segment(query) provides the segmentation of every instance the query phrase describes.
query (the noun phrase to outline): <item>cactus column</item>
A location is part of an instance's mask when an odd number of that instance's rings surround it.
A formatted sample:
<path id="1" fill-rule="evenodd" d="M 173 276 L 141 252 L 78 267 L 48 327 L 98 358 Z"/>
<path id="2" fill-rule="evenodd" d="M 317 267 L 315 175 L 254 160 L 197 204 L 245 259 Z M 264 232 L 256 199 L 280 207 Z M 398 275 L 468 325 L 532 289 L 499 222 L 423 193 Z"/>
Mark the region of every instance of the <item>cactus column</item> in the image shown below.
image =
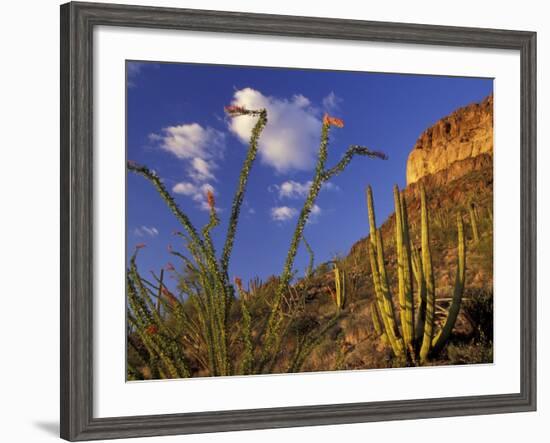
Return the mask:
<path id="1" fill-rule="evenodd" d="M 387 338 L 396 357 L 401 358 L 405 357 L 403 341 L 398 335 L 395 319 L 392 297 L 389 288 L 385 266 L 382 240 L 380 232 L 376 225 L 372 192 L 370 185 L 367 190 L 367 201 L 370 229 L 370 240 L 369 255 L 374 286 L 378 305 Z"/>
<path id="2" fill-rule="evenodd" d="M 430 355 L 436 355 L 447 343 L 459 313 L 465 281 L 465 246 L 463 222 L 459 214 L 457 218 L 458 239 L 457 256 L 457 275 L 451 304 L 443 327 L 435 334 L 435 282 L 430 248 L 429 215 L 425 189 L 422 185 L 420 190 L 421 206 L 421 253 L 412 247 L 408 226 L 408 217 L 405 200 L 396 185 L 394 190 L 395 216 L 395 231 L 397 263 L 401 334 L 396 325 L 392 295 L 389 287 L 385 264 L 383 246 L 380 229 L 376 228 L 372 190 L 369 185 L 367 192 L 367 201 L 370 229 L 370 239 L 368 249 L 376 298 L 376 303 L 371 305 L 373 321 L 376 331 L 385 343 L 389 343 L 395 357 L 399 359 L 406 358 L 409 364 L 425 364 Z M 413 290 L 413 276 L 416 283 L 418 298 L 418 309 L 415 321 Z"/>

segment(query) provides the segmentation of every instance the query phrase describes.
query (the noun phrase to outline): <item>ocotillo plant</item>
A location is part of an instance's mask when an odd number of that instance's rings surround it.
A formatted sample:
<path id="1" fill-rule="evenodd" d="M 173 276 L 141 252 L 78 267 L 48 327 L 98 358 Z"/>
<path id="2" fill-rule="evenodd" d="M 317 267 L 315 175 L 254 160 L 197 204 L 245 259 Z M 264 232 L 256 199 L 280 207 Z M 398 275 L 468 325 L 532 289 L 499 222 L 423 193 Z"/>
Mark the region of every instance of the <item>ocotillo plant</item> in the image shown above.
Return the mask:
<path id="1" fill-rule="evenodd" d="M 244 375 L 251 374 L 253 370 L 254 352 L 253 347 L 251 325 L 251 317 L 248 305 L 247 295 L 243 288 L 241 279 L 237 277 L 235 280 L 235 285 L 238 291 L 242 315 L 242 331 L 243 351 L 241 359 L 241 368 L 240 372 Z"/>
<path id="2" fill-rule="evenodd" d="M 213 193 L 209 192 L 206 196 L 210 211 L 209 221 L 200 234 L 186 214 L 182 211 L 157 175 L 146 167 L 128 161 L 128 169 L 142 175 L 152 183 L 186 231 L 180 234 L 187 242 L 186 246 L 191 258 L 172 250 L 173 254 L 181 258 L 186 269 L 198 278 L 200 290 L 190 287 L 182 288 L 194 307 L 197 319 L 184 319 L 187 327 L 193 329 L 192 334 L 199 343 L 204 343 L 207 350 L 207 369 L 211 375 L 231 375 L 232 367 L 229 357 L 228 328 L 228 316 L 230 307 L 234 297 L 234 290 L 228 279 L 227 270 L 235 235 L 240 211 L 250 171 L 256 157 L 260 135 L 267 122 L 267 110 L 250 110 L 235 106 L 228 106 L 225 111 L 231 116 L 248 116 L 259 117 L 252 131 L 248 151 L 240 173 L 238 186 L 233 201 L 222 258 L 218 261 L 210 233 L 219 223 Z"/>
<path id="3" fill-rule="evenodd" d="M 302 240 L 306 249 L 308 253 L 309 259 L 308 265 L 305 272 L 305 278 L 309 278 L 313 274 L 314 264 L 314 252 L 313 250 L 307 241 L 305 237 L 303 237 Z"/>
<path id="4" fill-rule="evenodd" d="M 449 338 L 459 313 L 465 283 L 465 243 L 462 218 L 457 215 L 458 244 L 457 249 L 458 261 L 456 279 L 452 301 L 443 327 L 435 334 L 435 283 L 430 246 L 428 209 L 425 188 L 421 186 L 421 254 L 417 252 L 410 239 L 406 203 L 397 186 L 394 187 L 395 221 L 395 235 L 397 260 L 400 329 L 397 324 L 392 294 L 386 270 L 383 242 L 381 232 L 376 226 L 372 190 L 370 185 L 367 190 L 367 202 L 370 228 L 369 255 L 376 300 L 372 307 L 373 322 L 375 329 L 390 346 L 396 358 L 414 364 L 424 364 L 431 355 L 436 355 L 444 346 Z M 417 305 L 416 311 L 413 294 L 413 276 L 416 281 Z"/>
<path id="5" fill-rule="evenodd" d="M 131 340 L 129 345 L 134 347 L 141 359 L 147 361 L 152 374 L 162 378 L 179 378 L 188 377 L 190 373 L 185 359 L 183 350 L 176 335 L 161 317 L 154 302 L 153 297 L 161 300 L 164 287 L 161 280 L 158 287 L 156 287 L 139 276 L 136 265 L 136 256 L 143 245 L 139 244 L 130 260 L 130 267 L 127 274 L 127 293 L 129 306 L 131 310 L 128 315 L 128 321 L 135 329 L 144 347 L 146 352 L 142 352 Z M 134 368 L 129 368 L 134 377 L 138 376 L 138 371 Z"/>
<path id="6" fill-rule="evenodd" d="M 254 329 L 257 336 L 252 340 L 253 325 L 246 295 L 239 280 L 235 282 L 239 294 L 241 311 L 240 331 L 242 338 L 242 360 L 238 368 L 230 358 L 235 355 L 232 325 L 229 321 L 230 308 L 235 299 L 235 288 L 229 281 L 228 270 L 240 213 L 249 177 L 258 149 L 261 133 L 267 123 L 267 110 L 250 110 L 237 106 L 228 106 L 225 111 L 232 117 L 246 116 L 259 117 L 252 131 L 246 158 L 242 167 L 229 218 L 228 228 L 222 253 L 218 259 L 210 233 L 219 223 L 214 194 L 209 191 L 207 198 L 210 214 L 208 222 L 200 232 L 176 202 L 156 173 L 129 160 L 128 169 L 144 177 L 151 182 L 184 229 L 175 233 L 185 241 L 187 255 L 170 248 L 170 252 L 181 260 L 184 273 L 188 278 L 179 279 L 179 288 L 183 296 L 181 301 L 172 295 L 168 297 L 161 277 L 157 287 L 139 275 L 134 256 L 128 271 L 129 317 L 149 353 L 148 365 L 156 372 L 153 378 L 182 377 L 191 375 L 186 360 L 186 355 L 192 357 L 203 373 L 210 375 L 270 373 L 280 356 L 281 342 L 290 324 L 280 305 L 283 297 L 288 292 L 298 245 L 303 240 L 303 231 L 322 185 L 331 178 L 343 171 L 355 155 L 384 158 L 384 154 L 356 145 L 350 146 L 338 163 L 328 170 L 325 166 L 328 153 L 329 131 L 331 126 L 344 127 L 341 120 L 325 115 L 321 131 L 321 141 L 316 169 L 309 192 L 299 217 L 290 245 L 282 274 L 278 279 L 274 297 L 269 304 L 269 312 L 263 326 Z M 336 315 L 299 340 L 288 366 L 289 371 L 299 371 L 307 357 L 340 316 Z M 178 341 L 176 334 L 160 316 L 147 290 L 158 290 L 158 299 L 181 333 Z M 139 372 L 134 369 L 128 371 L 133 374 Z"/>
<path id="7" fill-rule="evenodd" d="M 264 344 L 264 351 L 261 358 L 260 365 L 260 371 L 267 365 L 272 365 L 273 361 L 270 357 L 278 354 L 281 344 L 281 338 L 282 316 L 280 310 L 281 301 L 293 274 L 293 266 L 299 244 L 303 236 L 303 232 L 313 207 L 323 184 L 343 171 L 355 155 L 359 155 L 383 159 L 387 158 L 386 154 L 358 145 L 351 145 L 336 165 L 327 169 L 326 164 L 328 156 L 329 134 L 331 126 L 343 128 L 344 124 L 342 120 L 329 116 L 325 114 L 321 129 L 321 138 L 316 167 L 309 191 L 299 216 L 287 255 L 284 266 L 275 295 L 273 307 L 268 320 Z"/>

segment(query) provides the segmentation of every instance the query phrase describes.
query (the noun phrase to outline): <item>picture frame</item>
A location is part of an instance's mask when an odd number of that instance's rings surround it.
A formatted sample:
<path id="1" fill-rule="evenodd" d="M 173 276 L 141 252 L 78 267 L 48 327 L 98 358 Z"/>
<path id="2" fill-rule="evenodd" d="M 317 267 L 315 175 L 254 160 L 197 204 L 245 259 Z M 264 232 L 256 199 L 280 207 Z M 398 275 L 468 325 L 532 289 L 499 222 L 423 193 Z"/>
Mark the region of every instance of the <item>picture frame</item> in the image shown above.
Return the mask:
<path id="1" fill-rule="evenodd" d="M 60 306 L 61 328 L 61 438 L 71 441 L 306 426 L 532 411 L 536 410 L 536 33 L 531 32 L 304 17 L 75 2 L 61 5 L 61 197 L 61 302 Z M 93 132 L 93 29 L 98 26 L 161 29 L 325 39 L 472 48 L 509 49 L 520 53 L 521 129 L 521 215 L 520 363 L 520 392 L 512 394 L 431 398 L 259 409 L 219 411 L 98 418 L 94 417 L 93 324 L 94 259 L 93 242 L 94 209 Z"/>

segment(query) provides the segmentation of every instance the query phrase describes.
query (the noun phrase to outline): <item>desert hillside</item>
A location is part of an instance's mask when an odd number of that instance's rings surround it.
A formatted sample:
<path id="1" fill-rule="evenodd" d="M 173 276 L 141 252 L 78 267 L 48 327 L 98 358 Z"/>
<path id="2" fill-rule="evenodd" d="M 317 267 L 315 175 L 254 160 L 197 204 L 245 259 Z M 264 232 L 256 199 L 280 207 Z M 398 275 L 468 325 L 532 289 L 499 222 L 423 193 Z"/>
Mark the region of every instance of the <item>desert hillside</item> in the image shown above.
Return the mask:
<path id="1" fill-rule="evenodd" d="M 374 285 L 370 252 L 369 223 L 365 219 L 365 236 L 354 244 L 348 254 L 320 264 L 314 262 L 314 251 L 306 244 L 311 254 L 312 264 L 305 277 L 293 280 L 276 309 L 281 311 L 276 338 L 265 347 L 262 339 L 269 330 L 279 279 L 276 275 L 266 281 L 236 282 L 239 296 L 232 300 L 226 313 L 229 335 L 227 340 L 232 350 L 227 361 L 241 362 L 230 371 L 243 374 L 399 367 L 419 364 L 430 365 L 492 363 L 493 317 L 493 99 L 490 95 L 481 102 L 458 109 L 426 129 L 411 148 L 407 164 L 407 185 L 399 197 L 408 215 L 408 237 L 412 255 L 423 256 L 421 245 L 421 193 L 425 192 L 428 215 L 423 231 L 429 230 L 429 246 L 433 266 L 434 326 L 441 331 L 456 297 L 458 256 L 465 257 L 465 268 L 458 314 L 443 348 L 422 361 L 397 359 L 376 319 L 380 308 L 379 292 Z M 209 357 L 196 339 L 184 330 L 196 320 L 208 324 L 199 314 L 202 305 L 190 298 L 181 302 L 161 287 L 158 294 L 166 296 L 169 311 L 166 320 L 167 329 L 175 332 L 178 341 L 168 342 L 175 349 L 182 345 L 185 350 L 185 376 L 212 376 L 205 362 Z M 406 244 L 397 240 L 395 212 L 385 220 L 378 220 L 383 253 L 380 264 L 387 270 L 387 280 L 396 318 L 402 314 L 398 276 L 398 245 Z M 163 332 L 153 325 L 139 335 L 129 331 L 128 342 L 129 379 L 170 377 L 163 373 L 154 374 L 147 363 L 147 340 Z M 196 271 L 189 270 L 182 273 L 180 284 L 181 290 L 199 284 Z M 413 312 L 420 311 L 421 297 L 414 292 Z M 457 216 L 462 222 L 463 236 L 457 234 Z M 404 334 L 402 323 L 397 322 L 396 334 Z M 172 352 L 167 344 L 159 353 Z M 246 367 L 251 362 L 259 362 L 257 367 Z M 418 339 L 412 347 L 419 347 Z"/>
<path id="2" fill-rule="evenodd" d="M 464 221 L 467 241 L 466 252 L 466 282 L 463 304 L 454 329 L 452 339 L 443 356 L 435 364 L 462 364 L 492 361 L 493 271 L 492 267 L 493 151 L 493 128 L 492 95 L 484 100 L 459 109 L 438 121 L 424 132 L 412 148 L 407 163 L 407 186 L 403 191 L 408 207 L 412 241 L 419 249 L 420 241 L 420 185 L 425 187 L 428 199 L 433 260 L 436 283 L 437 310 L 436 321 L 442 322 L 452 294 L 457 263 L 455 215 L 460 214 Z M 314 355 L 319 359 L 324 358 L 328 361 L 341 359 L 340 368 L 384 367 L 393 365 L 390 353 L 376 335 L 371 318 L 374 300 L 372 278 L 367 252 L 368 235 L 354 244 L 347 256 L 336 259 L 336 266 L 346 274 L 349 313 L 340 323 L 339 333 L 333 332 L 333 338 L 339 336 L 347 350 L 347 357 L 339 357 L 339 349 L 328 340 Z M 306 318 L 314 319 L 329 309 L 334 277 L 327 263 L 318 267 L 314 277 L 302 282 L 307 295 Z M 385 257 L 393 293 L 397 294 L 396 252 L 394 236 L 396 215 L 392 214 L 380 227 L 385 244 Z M 474 238 L 471 216 L 476 218 L 479 240 Z M 309 369 L 314 370 L 317 363 L 313 358 Z"/>

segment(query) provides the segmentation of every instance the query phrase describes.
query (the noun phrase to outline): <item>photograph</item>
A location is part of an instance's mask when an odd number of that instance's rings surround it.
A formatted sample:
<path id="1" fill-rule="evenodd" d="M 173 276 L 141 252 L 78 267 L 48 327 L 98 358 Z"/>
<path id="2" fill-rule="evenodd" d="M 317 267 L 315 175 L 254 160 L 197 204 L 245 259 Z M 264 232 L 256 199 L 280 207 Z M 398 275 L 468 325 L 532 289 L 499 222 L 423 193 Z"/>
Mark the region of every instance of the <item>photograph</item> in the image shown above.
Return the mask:
<path id="1" fill-rule="evenodd" d="M 493 363 L 493 78 L 164 62 L 126 60 L 126 381 L 402 368 Z"/>
<path id="2" fill-rule="evenodd" d="M 358 441 L 422 443 L 441 438 L 443 443 L 540 442 L 550 422 L 550 387 L 537 376 L 550 370 L 548 339 L 550 239 L 550 200 L 543 191 L 550 188 L 550 133 L 542 123 L 550 119 L 550 89 L 543 84 L 550 67 L 550 13 L 544 2 L 464 2 L 449 6 L 438 1 L 336 2 L 185 0 L 97 0 L 75 1 L 34 0 L 5 3 L 1 30 L 6 67 L 2 71 L 2 216 L 3 293 L 0 442 L 16 443 L 141 441 L 155 443 L 345 443 Z"/>

